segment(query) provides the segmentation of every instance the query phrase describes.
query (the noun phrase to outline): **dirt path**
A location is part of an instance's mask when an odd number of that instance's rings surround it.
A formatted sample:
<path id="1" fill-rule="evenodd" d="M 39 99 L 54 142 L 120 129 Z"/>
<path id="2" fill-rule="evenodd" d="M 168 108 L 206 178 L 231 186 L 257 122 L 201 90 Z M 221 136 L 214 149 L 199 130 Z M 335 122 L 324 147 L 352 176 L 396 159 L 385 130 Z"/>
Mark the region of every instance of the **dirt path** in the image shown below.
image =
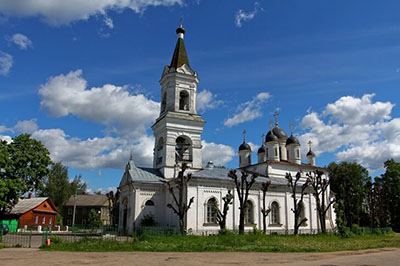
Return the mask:
<path id="1" fill-rule="evenodd" d="M 6 266 L 11 265 L 96 265 L 116 265 L 120 266 L 133 265 L 243 265 L 318 265 L 322 266 L 347 265 L 361 265 L 365 266 L 380 265 L 396 266 L 400 265 L 400 248 L 388 248 L 350 252 L 314 253 L 240 253 L 236 252 L 192 253 L 129 252 L 90 253 L 80 252 L 47 252 L 36 249 L 14 248 L 0 249 L 0 265 Z"/>

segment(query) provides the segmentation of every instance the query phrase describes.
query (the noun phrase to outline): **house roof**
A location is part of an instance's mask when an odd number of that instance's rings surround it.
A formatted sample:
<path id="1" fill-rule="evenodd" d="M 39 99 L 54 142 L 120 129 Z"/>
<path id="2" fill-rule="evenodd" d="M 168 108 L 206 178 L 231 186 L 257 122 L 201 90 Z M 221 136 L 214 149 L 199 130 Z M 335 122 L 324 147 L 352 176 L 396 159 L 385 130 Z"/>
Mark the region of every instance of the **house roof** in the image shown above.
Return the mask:
<path id="1" fill-rule="evenodd" d="M 106 195 L 76 195 L 71 196 L 65 205 L 66 206 L 74 206 L 76 203 L 76 206 L 103 206 L 108 200 Z"/>
<path id="2" fill-rule="evenodd" d="M 38 197 L 36 198 L 20 199 L 16 205 L 14 206 L 10 212 L 10 214 L 13 214 L 18 215 L 23 214 L 35 208 L 41 204 L 49 198 L 47 197 Z"/>

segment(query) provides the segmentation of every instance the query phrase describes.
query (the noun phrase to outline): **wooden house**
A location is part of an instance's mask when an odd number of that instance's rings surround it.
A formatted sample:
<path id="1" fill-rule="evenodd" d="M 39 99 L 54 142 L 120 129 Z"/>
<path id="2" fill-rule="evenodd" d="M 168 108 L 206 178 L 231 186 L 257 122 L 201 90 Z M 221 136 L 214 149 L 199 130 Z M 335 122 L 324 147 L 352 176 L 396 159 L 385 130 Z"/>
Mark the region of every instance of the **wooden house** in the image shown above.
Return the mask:
<path id="1" fill-rule="evenodd" d="M 56 221 L 57 210 L 50 198 L 46 197 L 40 197 L 34 198 L 20 199 L 18 202 L 7 215 L 7 216 L 3 218 L 4 220 L 17 219 L 18 221 L 18 228 L 24 228 L 25 224 L 29 228 L 36 229 L 38 225 L 45 227 L 54 226 Z"/>

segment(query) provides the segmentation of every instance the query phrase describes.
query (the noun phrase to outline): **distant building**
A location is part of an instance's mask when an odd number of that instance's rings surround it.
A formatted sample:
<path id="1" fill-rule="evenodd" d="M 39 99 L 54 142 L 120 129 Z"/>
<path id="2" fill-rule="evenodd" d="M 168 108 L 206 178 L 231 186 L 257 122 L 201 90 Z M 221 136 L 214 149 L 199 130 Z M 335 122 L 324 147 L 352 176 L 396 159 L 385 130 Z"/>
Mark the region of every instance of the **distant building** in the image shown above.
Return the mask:
<path id="1" fill-rule="evenodd" d="M 43 227 L 54 226 L 56 221 L 57 210 L 50 198 L 46 197 L 39 197 L 35 198 L 20 199 L 18 202 L 6 216 L 2 217 L 2 220 L 18 220 L 18 228 L 24 228 L 25 225 L 32 229 L 36 229 L 39 224 Z"/>
<path id="2" fill-rule="evenodd" d="M 63 212 L 63 219 L 64 225 L 72 226 L 73 224 L 78 225 L 86 225 L 88 222 L 88 218 L 89 214 L 92 209 L 96 211 L 100 215 L 103 225 L 110 225 L 109 207 L 109 203 L 108 199 L 106 195 L 74 195 L 69 198 L 68 202 L 64 205 Z M 73 223 L 74 209 L 75 205 L 75 223 Z"/>

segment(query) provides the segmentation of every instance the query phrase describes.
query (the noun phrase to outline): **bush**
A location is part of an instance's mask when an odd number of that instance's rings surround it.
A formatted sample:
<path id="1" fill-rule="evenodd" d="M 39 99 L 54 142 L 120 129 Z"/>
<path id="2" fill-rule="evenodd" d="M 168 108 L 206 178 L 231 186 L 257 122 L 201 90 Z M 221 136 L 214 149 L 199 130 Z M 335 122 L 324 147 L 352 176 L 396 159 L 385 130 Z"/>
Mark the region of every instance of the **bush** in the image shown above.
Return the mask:
<path id="1" fill-rule="evenodd" d="M 50 238 L 50 242 L 53 244 L 59 244 L 63 242 L 62 238 L 58 236 L 51 236 Z"/>
<path id="2" fill-rule="evenodd" d="M 140 225 L 143 226 L 156 226 L 157 224 L 157 223 L 153 215 L 151 214 L 148 214 L 144 215 L 142 219 L 141 218 L 141 222 Z"/>

